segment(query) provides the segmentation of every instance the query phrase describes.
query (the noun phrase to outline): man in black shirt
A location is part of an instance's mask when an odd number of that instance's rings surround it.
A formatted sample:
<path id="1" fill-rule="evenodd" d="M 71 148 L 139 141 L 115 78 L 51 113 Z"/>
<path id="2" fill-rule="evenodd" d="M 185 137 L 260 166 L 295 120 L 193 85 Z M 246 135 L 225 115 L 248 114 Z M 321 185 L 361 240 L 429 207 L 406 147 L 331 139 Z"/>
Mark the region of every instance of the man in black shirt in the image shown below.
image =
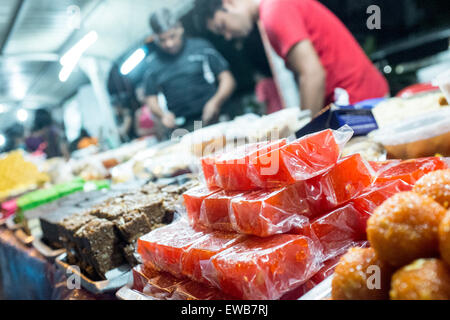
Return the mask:
<path id="1" fill-rule="evenodd" d="M 215 122 L 222 106 L 234 91 L 235 81 L 229 69 L 229 65 L 225 60 L 206 40 L 193 38 L 184 38 L 184 29 L 180 22 L 174 17 L 168 9 L 162 9 L 151 16 L 150 24 L 156 36 L 157 50 L 146 58 L 148 69 L 145 79 L 146 102 L 153 114 L 158 117 L 166 128 L 172 129 L 176 127 L 176 118 L 185 118 L 185 123 L 181 127 L 192 129 L 194 120 L 202 120 L 204 126 Z M 167 102 L 167 111 L 163 110 L 158 101 L 158 93 L 163 93 Z"/>

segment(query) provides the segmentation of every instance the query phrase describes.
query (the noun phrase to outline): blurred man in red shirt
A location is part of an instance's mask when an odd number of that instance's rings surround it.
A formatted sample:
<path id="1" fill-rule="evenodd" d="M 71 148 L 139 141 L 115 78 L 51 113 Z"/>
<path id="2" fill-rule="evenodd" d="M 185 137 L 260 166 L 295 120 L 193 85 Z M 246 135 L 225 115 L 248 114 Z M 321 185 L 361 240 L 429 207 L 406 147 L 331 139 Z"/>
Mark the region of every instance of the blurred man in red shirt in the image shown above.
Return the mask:
<path id="1" fill-rule="evenodd" d="M 328 104 L 337 101 L 347 101 L 352 104 L 367 99 L 383 97 L 389 93 L 389 88 L 385 79 L 367 57 L 355 39 L 338 18 L 330 10 L 315 0 L 197 0 L 196 7 L 197 19 L 205 27 L 215 34 L 223 35 L 228 40 L 245 37 L 251 32 L 256 22 L 260 20 L 274 50 L 285 60 L 286 66 L 296 74 L 299 85 L 302 105 L 302 109 L 310 109 L 314 115 Z"/>

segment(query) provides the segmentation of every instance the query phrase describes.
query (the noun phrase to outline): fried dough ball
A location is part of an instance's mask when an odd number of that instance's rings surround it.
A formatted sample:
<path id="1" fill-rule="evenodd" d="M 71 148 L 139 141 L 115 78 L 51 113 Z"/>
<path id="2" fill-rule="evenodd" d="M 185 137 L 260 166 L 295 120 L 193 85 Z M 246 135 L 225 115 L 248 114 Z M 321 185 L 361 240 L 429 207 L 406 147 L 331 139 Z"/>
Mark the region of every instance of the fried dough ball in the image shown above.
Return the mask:
<path id="1" fill-rule="evenodd" d="M 409 265 L 404 267 L 396 272 L 392 278 L 390 296 L 391 300 L 446 300 L 450 299 L 450 269 L 445 263 L 438 259 L 419 259 Z"/>
<path id="2" fill-rule="evenodd" d="M 420 194 L 427 195 L 432 198 L 446 209 L 450 208 L 450 168 L 445 170 L 440 170 L 432 172 L 422 177 L 415 185 L 413 191 Z"/>
<path id="3" fill-rule="evenodd" d="M 428 196 L 420 195 L 413 192 L 403 192 L 394 195 L 377 208 L 372 216 L 368 219 L 367 230 L 368 240 L 377 253 L 380 259 L 387 262 L 396 267 L 401 267 L 417 259 L 422 258 L 435 257 L 438 253 L 438 229 L 440 221 L 445 214 L 445 209 Z"/>
<path id="4" fill-rule="evenodd" d="M 332 300 L 387 300 L 389 297 L 389 289 L 392 272 L 391 267 L 379 260 L 375 252 L 372 248 L 351 248 L 341 259 L 335 271 L 332 282 Z"/>
<path id="5" fill-rule="evenodd" d="M 444 217 L 441 222 L 439 226 L 439 246 L 442 259 L 450 266 L 450 210 L 449 210 Z"/>

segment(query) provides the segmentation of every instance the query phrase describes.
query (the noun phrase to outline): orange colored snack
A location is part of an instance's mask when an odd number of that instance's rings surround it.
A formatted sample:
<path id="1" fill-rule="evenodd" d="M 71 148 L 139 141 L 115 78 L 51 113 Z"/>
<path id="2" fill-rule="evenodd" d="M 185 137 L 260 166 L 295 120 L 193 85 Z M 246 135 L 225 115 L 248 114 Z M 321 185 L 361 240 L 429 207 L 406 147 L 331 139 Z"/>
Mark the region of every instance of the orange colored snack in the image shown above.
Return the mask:
<path id="1" fill-rule="evenodd" d="M 450 211 L 448 211 L 443 218 L 440 223 L 439 228 L 439 247 L 441 256 L 444 261 L 450 266 Z"/>
<path id="2" fill-rule="evenodd" d="M 417 259 L 427 257 L 432 257 L 438 253 L 438 227 L 441 220 L 445 213 L 445 209 L 429 197 L 417 194 L 413 192 L 403 192 L 394 195 L 377 208 L 372 216 L 368 219 L 367 233 L 368 239 L 380 258 L 394 266 L 400 267 Z"/>
<path id="3" fill-rule="evenodd" d="M 440 260 L 438 259 L 420 259 L 407 266 L 406 266 L 399 270 L 393 275 L 391 284 L 390 297 L 393 300 L 450 300 L 450 267 Z"/>
<path id="4" fill-rule="evenodd" d="M 426 195 L 432 198 L 446 209 L 450 208 L 450 168 L 445 170 L 440 170 L 429 173 L 421 178 L 415 185 L 413 190 L 418 193 Z"/>
<path id="5" fill-rule="evenodd" d="M 332 282 L 332 300 L 387 300 L 389 296 L 390 281 L 392 273 L 391 268 L 385 263 L 380 260 L 375 251 L 371 248 L 351 248 L 340 260 L 336 268 Z"/>

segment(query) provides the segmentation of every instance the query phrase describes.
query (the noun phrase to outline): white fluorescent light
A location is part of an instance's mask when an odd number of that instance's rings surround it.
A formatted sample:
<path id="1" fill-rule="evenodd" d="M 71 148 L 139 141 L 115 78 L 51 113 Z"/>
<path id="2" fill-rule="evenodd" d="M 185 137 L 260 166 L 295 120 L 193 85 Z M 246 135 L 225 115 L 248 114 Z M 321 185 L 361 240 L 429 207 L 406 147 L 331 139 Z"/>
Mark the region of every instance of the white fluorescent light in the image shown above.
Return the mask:
<path id="1" fill-rule="evenodd" d="M 67 65 L 63 66 L 59 74 L 59 80 L 62 82 L 66 82 L 70 75 L 74 69 L 76 65 L 76 62 L 75 64 Z"/>
<path id="2" fill-rule="evenodd" d="M 0 147 L 3 147 L 5 145 L 6 141 L 6 139 L 4 135 L 0 134 Z"/>
<path id="3" fill-rule="evenodd" d="M 7 107 L 3 104 L 0 104 L 0 113 L 3 113 L 7 111 Z"/>
<path id="4" fill-rule="evenodd" d="M 28 112 L 24 109 L 19 109 L 16 114 L 17 119 L 21 122 L 25 122 L 28 118 Z"/>
<path id="5" fill-rule="evenodd" d="M 62 56 L 60 60 L 60 64 L 64 66 L 70 64 L 76 63 L 84 52 L 92 45 L 97 41 L 98 37 L 98 35 L 96 31 L 91 31 L 86 35 L 68 51 Z"/>
<path id="6" fill-rule="evenodd" d="M 144 50 L 142 49 L 137 49 L 122 65 L 120 71 L 122 75 L 126 75 L 128 74 L 145 58 L 146 54 Z"/>
<path id="7" fill-rule="evenodd" d="M 61 82 L 66 82 L 72 72 L 76 66 L 79 60 L 85 51 L 98 40 L 98 35 L 96 31 L 91 31 L 85 36 L 60 58 L 60 63 L 63 67 L 59 74 L 59 78 Z"/>

